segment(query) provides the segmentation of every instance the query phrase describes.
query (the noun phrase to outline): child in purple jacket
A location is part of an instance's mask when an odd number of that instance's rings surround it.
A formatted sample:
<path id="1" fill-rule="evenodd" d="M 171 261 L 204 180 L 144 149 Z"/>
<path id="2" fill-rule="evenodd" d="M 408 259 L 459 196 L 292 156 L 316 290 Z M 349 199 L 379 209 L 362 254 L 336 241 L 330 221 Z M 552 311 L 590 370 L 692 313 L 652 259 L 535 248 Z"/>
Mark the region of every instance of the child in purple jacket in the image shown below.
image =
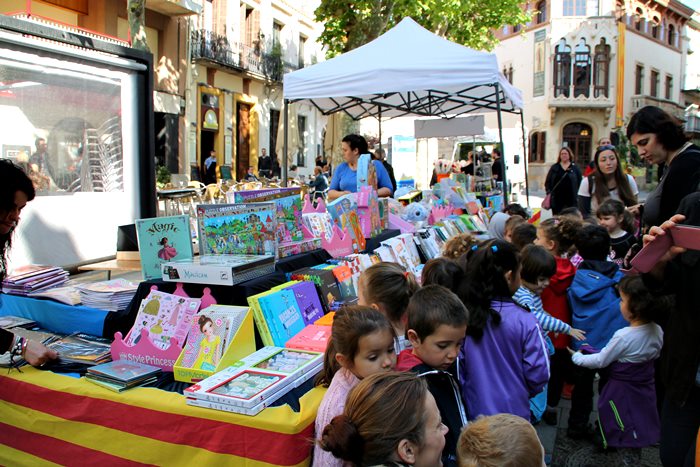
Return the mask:
<path id="1" fill-rule="evenodd" d="M 467 335 L 460 357 L 460 384 L 470 421 L 482 415 L 510 413 L 530 421 L 529 399 L 542 391 L 549 378 L 549 360 L 538 322 L 532 314 L 513 301 L 512 296 L 520 285 L 520 261 L 518 251 L 506 241 L 494 240 L 473 248 L 468 254 L 466 276 L 460 295 L 470 313 Z"/>

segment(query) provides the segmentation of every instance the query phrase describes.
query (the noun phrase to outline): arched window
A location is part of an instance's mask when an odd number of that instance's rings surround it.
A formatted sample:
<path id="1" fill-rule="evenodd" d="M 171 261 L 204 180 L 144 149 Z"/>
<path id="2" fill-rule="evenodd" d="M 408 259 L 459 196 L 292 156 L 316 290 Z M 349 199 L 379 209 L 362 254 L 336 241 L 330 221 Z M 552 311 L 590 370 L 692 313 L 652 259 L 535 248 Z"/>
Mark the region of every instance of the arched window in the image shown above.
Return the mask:
<path id="1" fill-rule="evenodd" d="M 635 30 L 640 31 L 644 30 L 643 29 L 642 27 L 644 19 L 643 18 L 643 12 L 641 8 L 637 8 L 635 12 L 634 21 L 634 26 Z"/>
<path id="2" fill-rule="evenodd" d="M 559 96 L 570 97 L 571 75 L 571 48 L 566 42 L 563 37 L 555 48 L 554 63 L 554 73 L 555 97 Z"/>
<path id="3" fill-rule="evenodd" d="M 592 130 L 590 126 L 586 124 L 577 122 L 568 124 L 563 128 L 563 143 L 573 151 L 576 164 L 580 167 L 585 167 L 589 162 L 591 154 L 592 134 Z"/>
<path id="4" fill-rule="evenodd" d="M 669 45 L 674 46 L 675 46 L 675 36 L 676 38 L 675 28 L 673 24 L 670 24 L 668 27 L 667 41 Z"/>
<path id="5" fill-rule="evenodd" d="M 540 1 L 536 6 L 535 24 L 541 24 L 547 21 L 547 16 L 546 7 L 547 9 L 546 1 Z"/>
<path id="6" fill-rule="evenodd" d="M 651 35 L 656 39 L 660 38 L 659 37 L 660 21 L 658 17 L 654 16 L 651 23 Z"/>
<path id="7" fill-rule="evenodd" d="M 591 61 L 590 46 L 587 45 L 585 39 L 582 38 L 576 46 L 575 51 L 574 76 L 574 97 L 581 95 L 589 97 L 590 93 L 591 71 Z"/>
<path id="8" fill-rule="evenodd" d="M 604 38 L 602 38 L 599 44 L 595 46 L 594 65 L 594 74 L 593 78 L 594 86 L 594 97 L 608 97 L 609 89 L 609 74 L 610 52 L 610 47 Z"/>

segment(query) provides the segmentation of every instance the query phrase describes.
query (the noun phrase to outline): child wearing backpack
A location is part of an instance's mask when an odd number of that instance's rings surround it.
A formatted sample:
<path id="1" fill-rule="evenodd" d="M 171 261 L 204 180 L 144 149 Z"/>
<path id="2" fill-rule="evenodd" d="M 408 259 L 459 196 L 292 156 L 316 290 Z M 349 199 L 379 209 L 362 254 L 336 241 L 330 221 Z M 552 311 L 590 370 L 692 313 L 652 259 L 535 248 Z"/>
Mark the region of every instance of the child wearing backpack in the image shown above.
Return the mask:
<path id="1" fill-rule="evenodd" d="M 567 291 L 573 280 L 576 269 L 567 256 L 567 252 L 571 249 L 578 233 L 582 226 L 582 220 L 571 216 L 564 216 L 559 218 L 547 219 L 539 224 L 535 244 L 543 247 L 554 256 L 556 263 L 556 271 L 550 279 L 550 284 L 542 291 L 541 298 L 544 309 L 554 317 L 570 325 L 571 321 L 571 313 L 567 297 Z M 554 354 L 551 359 L 551 375 L 548 386 L 547 404 L 548 408 L 542 419 L 549 424 L 556 424 L 556 408 L 560 401 L 565 381 L 570 382 L 573 367 L 567 348 L 571 342 L 568 335 L 560 333 L 551 337 L 555 350 Z"/>
<path id="2" fill-rule="evenodd" d="M 513 301 L 512 296 L 520 285 L 520 263 L 519 254 L 511 244 L 500 239 L 486 242 L 470 251 L 467 258 L 466 279 L 462 284 L 460 296 L 470 313 L 466 339 L 460 357 L 460 383 L 469 421 L 481 415 L 491 415 L 499 413 L 511 413 L 530 421 L 529 398 L 541 392 L 549 378 L 549 359 L 538 323 L 533 315 Z"/>
<path id="3" fill-rule="evenodd" d="M 601 349 L 599 353 L 587 354 L 572 351 L 572 360 L 576 365 L 591 369 L 607 368 L 607 381 L 601 390 L 598 402 L 599 427 L 601 431 L 603 447 L 628 448 L 640 448 L 652 445 L 658 442 L 660 437 L 660 425 L 658 412 L 656 408 L 656 396 L 654 374 L 654 362 L 660 354 L 663 343 L 663 332 L 659 326 L 651 321 L 654 300 L 640 276 L 628 276 L 621 279 L 618 287 L 620 295 L 619 313 L 630 325 L 616 331 L 606 346 Z M 641 451 L 635 449 L 629 457 L 635 458 L 636 462 L 627 465 L 639 465 Z"/>
<path id="4" fill-rule="evenodd" d="M 528 245 L 521 251 L 521 261 L 522 265 L 520 275 L 522 284 L 513 297 L 516 302 L 530 310 L 539 322 L 548 351 L 549 356 L 554 355 L 554 347 L 547 333 L 561 333 L 572 336 L 578 340 L 582 340 L 585 333 L 552 316 L 544 309 L 540 296 L 544 288 L 548 287 L 550 280 L 556 270 L 556 262 L 553 256 L 542 247 L 534 245 Z M 547 388 L 530 400 L 531 418 L 532 423 L 539 422 L 545 412 L 547 401 Z M 556 412 L 548 416 L 556 420 Z"/>
<path id="5" fill-rule="evenodd" d="M 619 310 L 620 299 L 615 288 L 623 276 L 616 263 L 606 261 L 610 248 L 610 238 L 606 229 L 598 225 L 585 225 L 577 235 L 576 246 L 583 260 L 580 264 L 568 293 L 572 311 L 572 325 L 586 332 L 586 343 L 596 349 L 602 349 L 608 343 L 615 332 L 627 325 Z M 571 401 L 572 405 L 569 418 L 567 435 L 574 439 L 591 437 L 592 431 L 588 424 L 593 402 L 593 384 L 596 370 L 579 367 L 574 370 L 574 388 Z M 572 347 L 577 351 L 581 344 L 573 341 Z"/>
<path id="6" fill-rule="evenodd" d="M 441 285 L 425 285 L 412 296 L 407 309 L 407 335 L 412 347 L 401 352 L 398 357 L 396 371 L 413 371 L 426 379 L 430 392 L 434 397 L 443 422 L 449 429 L 445 436 L 446 442 L 442 452 L 443 466 L 457 466 L 456 449 L 461 430 L 467 423 L 466 412 L 457 380 L 457 358 L 465 338 L 468 319 L 468 311 L 457 295 Z"/>

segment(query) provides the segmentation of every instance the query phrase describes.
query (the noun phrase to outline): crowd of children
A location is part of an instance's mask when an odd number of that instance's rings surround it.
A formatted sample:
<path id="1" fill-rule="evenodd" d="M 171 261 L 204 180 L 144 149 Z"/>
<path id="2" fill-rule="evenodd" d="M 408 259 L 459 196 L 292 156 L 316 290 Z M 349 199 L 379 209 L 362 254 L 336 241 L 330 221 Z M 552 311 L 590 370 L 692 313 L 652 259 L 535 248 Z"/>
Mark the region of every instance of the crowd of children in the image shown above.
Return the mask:
<path id="1" fill-rule="evenodd" d="M 371 374 L 393 370 L 414 372 L 425 378 L 448 430 L 442 457 L 444 465 L 458 465 L 458 456 L 479 457 L 486 444 L 474 445 L 467 433 L 483 435 L 489 425 L 484 420 L 518 430 L 513 415 L 528 423 L 557 424 L 558 407 L 565 383 L 573 384 L 567 436 L 593 439 L 597 430 L 601 448 L 637 448 L 626 462 L 639 462 L 639 449 L 659 442 L 659 423 L 654 386 L 654 362 L 660 354 L 663 332 L 650 318 L 654 301 L 639 277 L 623 277 L 619 265 L 633 242 L 632 227 L 620 202 L 606 200 L 596 211 L 598 223 L 572 212 L 541 222 L 537 227 L 527 222 L 526 215 L 517 210 L 506 219 L 499 218 L 491 239 L 479 242 L 467 233 L 448 240 L 442 257 L 426 262 L 419 285 L 413 276 L 395 263 L 374 264 L 360 275 L 357 307 L 347 307 L 336 314 L 326 357 L 326 367 L 317 382 L 328 387 L 317 417 L 314 465 L 343 465 L 324 449 L 323 433 L 330 420 L 342 413 L 346 396 L 360 380 Z M 600 373 L 599 425 L 596 431 L 589 421 L 593 407 L 595 374 Z M 534 430 L 524 429 L 522 439 L 533 436 Z M 499 414 L 511 414 L 502 421 Z"/>

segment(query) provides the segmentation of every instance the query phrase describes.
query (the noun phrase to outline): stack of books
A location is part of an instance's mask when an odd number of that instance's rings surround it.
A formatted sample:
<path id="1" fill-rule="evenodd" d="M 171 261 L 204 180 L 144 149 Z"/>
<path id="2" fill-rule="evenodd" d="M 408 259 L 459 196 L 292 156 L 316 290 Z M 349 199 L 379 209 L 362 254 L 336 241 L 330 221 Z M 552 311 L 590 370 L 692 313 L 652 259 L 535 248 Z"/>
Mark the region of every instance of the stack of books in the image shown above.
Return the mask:
<path id="1" fill-rule="evenodd" d="M 186 404 L 249 415 L 255 415 L 274 402 L 315 375 L 323 368 L 323 353 L 275 347 L 265 347 L 220 372 L 184 390 Z"/>
<path id="2" fill-rule="evenodd" d="M 65 336 L 56 335 L 45 344 L 59 353 L 59 359 L 63 361 L 93 365 L 111 361 L 111 341 L 106 338 L 80 333 L 76 333 Z"/>
<path id="3" fill-rule="evenodd" d="M 275 260 L 274 255 L 232 254 L 221 254 L 219 255 L 203 255 L 188 260 L 168 261 L 162 264 L 162 277 L 163 281 L 224 285 L 235 285 L 274 272 Z"/>
<path id="4" fill-rule="evenodd" d="M 110 311 L 117 311 L 125 309 L 131 301 L 138 288 L 138 285 L 124 279 L 115 279 L 113 280 L 83 284 L 76 286 L 81 295 L 81 302 L 85 306 Z"/>
<path id="5" fill-rule="evenodd" d="M 21 267 L 16 269 L 13 274 L 5 278 L 2 283 L 2 291 L 5 293 L 25 296 L 36 291 L 60 285 L 64 283 L 68 280 L 68 272 L 59 267 L 34 265 Z"/>
<path id="6" fill-rule="evenodd" d="M 89 381 L 112 391 L 119 392 L 136 387 L 147 385 L 156 381 L 161 372 L 160 368 L 136 362 L 132 362 L 124 360 L 119 360 L 95 366 L 88 368 L 85 378 Z"/>

